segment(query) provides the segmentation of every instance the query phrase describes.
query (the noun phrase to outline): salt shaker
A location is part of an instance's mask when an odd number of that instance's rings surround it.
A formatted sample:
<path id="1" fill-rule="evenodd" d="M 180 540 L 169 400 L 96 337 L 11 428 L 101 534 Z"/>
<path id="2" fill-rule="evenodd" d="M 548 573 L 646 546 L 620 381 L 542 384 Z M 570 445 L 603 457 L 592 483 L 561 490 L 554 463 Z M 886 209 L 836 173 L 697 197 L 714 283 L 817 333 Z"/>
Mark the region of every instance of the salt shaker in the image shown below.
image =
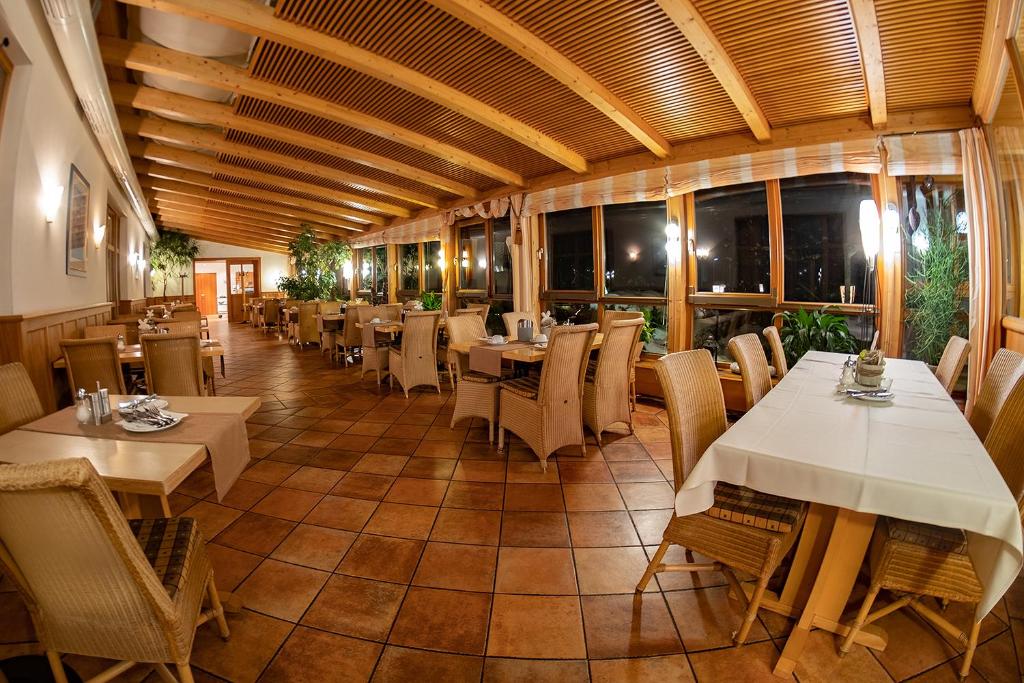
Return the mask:
<path id="1" fill-rule="evenodd" d="M 76 409 L 75 413 L 78 424 L 89 424 L 92 420 L 92 411 L 89 402 L 87 393 L 83 387 L 77 390 L 76 399 Z"/>
<path id="2" fill-rule="evenodd" d="M 117 340 L 117 348 L 119 352 L 124 352 L 126 347 L 124 335 L 118 333 Z"/>
<path id="3" fill-rule="evenodd" d="M 848 358 L 843 365 L 841 383 L 845 387 L 854 383 L 854 370 L 857 363 L 852 358 Z"/>

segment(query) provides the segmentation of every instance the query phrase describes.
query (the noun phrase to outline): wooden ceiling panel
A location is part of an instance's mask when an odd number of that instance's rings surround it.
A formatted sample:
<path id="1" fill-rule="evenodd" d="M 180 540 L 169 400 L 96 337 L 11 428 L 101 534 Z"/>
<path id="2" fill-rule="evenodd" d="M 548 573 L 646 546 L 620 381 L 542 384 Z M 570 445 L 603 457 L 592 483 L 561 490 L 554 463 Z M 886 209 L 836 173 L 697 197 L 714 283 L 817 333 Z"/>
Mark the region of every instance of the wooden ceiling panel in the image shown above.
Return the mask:
<path id="1" fill-rule="evenodd" d="M 908 110 L 925 107 L 968 103 L 971 97 L 984 29 L 985 3 L 981 0 L 875 0 L 881 44 L 888 105 L 890 110 Z"/>
<path id="2" fill-rule="evenodd" d="M 277 16 L 319 30 L 385 57 L 467 94 L 541 131 L 589 159 L 606 154 L 619 155 L 645 149 L 638 141 L 567 87 L 513 51 L 443 11 L 421 0 L 281 0 L 276 7 Z M 352 106 L 382 116 L 391 109 L 396 116 L 414 114 L 424 105 L 421 98 L 406 99 L 400 106 L 393 98 L 395 88 L 376 81 L 374 89 L 362 87 L 345 92 L 344 100 Z M 338 77 L 347 82 L 347 70 L 338 68 Z M 411 127 L 413 120 L 400 118 Z"/>
<path id="3" fill-rule="evenodd" d="M 235 108 L 238 115 L 330 140 L 380 154 L 485 191 L 502 186 L 500 181 L 466 167 L 396 142 L 305 112 L 274 103 L 246 96 L 236 99 Z"/>
<path id="4" fill-rule="evenodd" d="M 868 105 L 858 44 L 847 0 L 694 0 L 694 4 L 737 66 L 774 128 L 819 119 L 854 115 L 867 111 Z"/>

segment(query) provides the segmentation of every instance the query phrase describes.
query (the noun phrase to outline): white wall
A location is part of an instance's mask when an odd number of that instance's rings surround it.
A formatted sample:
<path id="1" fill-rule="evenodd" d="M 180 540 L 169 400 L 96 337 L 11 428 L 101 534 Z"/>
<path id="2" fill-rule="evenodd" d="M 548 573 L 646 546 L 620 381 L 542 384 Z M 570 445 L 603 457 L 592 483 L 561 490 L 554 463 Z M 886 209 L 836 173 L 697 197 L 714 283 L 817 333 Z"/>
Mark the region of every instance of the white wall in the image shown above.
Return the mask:
<path id="1" fill-rule="evenodd" d="M 282 276 L 287 275 L 289 271 L 289 256 L 285 254 L 199 240 L 198 243 L 200 247 L 199 257 L 204 258 L 250 258 L 257 257 L 261 259 L 261 291 L 278 291 L 277 279 Z M 186 294 L 192 293 L 190 278 L 186 283 Z"/>
<path id="2" fill-rule="evenodd" d="M 145 234 L 111 174 L 88 125 L 80 111 L 39 2 L 32 0 L 0 0 L 0 31 L 12 43 L 5 50 L 15 65 L 0 129 L 0 235 L 0 314 L 23 313 L 89 305 L 107 300 L 104 250 L 92 247 L 91 226 L 105 222 L 107 201 L 121 213 L 121 299 L 143 298 L 145 274 L 138 278 L 128 272 L 127 253 L 143 249 Z M 68 276 L 65 271 L 67 190 L 72 162 L 90 184 L 90 222 L 86 277 Z M 47 224 L 38 203 L 43 189 L 53 184 L 66 188 L 54 222 Z"/>

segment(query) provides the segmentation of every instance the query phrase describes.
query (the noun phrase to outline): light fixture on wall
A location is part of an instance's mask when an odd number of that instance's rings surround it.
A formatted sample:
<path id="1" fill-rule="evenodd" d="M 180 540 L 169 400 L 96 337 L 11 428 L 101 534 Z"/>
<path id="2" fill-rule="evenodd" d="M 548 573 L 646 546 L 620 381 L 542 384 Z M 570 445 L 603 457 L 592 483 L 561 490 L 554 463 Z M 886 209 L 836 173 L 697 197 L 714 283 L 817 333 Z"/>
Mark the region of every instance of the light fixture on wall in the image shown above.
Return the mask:
<path id="1" fill-rule="evenodd" d="M 106 230 L 106 224 L 95 224 L 93 231 L 93 241 L 96 248 L 99 248 L 101 245 L 105 236 Z"/>
<path id="2" fill-rule="evenodd" d="M 706 247 L 696 247 L 694 250 L 695 257 L 699 259 L 707 259 L 710 255 L 710 248 Z"/>
<path id="3" fill-rule="evenodd" d="M 353 267 L 351 261 L 344 261 L 342 268 L 342 273 L 343 277 L 347 280 L 351 280 L 353 273 Z"/>
<path id="4" fill-rule="evenodd" d="M 861 234 L 863 250 L 869 269 L 874 267 L 875 259 L 880 249 L 880 221 L 878 208 L 874 200 L 862 200 L 860 204 L 859 217 L 859 225 Z"/>
<path id="5" fill-rule="evenodd" d="M 56 217 L 62 198 L 64 190 L 64 186 L 60 185 L 50 185 L 44 187 L 40 195 L 39 202 L 40 209 L 43 213 L 46 223 L 53 223 Z"/>

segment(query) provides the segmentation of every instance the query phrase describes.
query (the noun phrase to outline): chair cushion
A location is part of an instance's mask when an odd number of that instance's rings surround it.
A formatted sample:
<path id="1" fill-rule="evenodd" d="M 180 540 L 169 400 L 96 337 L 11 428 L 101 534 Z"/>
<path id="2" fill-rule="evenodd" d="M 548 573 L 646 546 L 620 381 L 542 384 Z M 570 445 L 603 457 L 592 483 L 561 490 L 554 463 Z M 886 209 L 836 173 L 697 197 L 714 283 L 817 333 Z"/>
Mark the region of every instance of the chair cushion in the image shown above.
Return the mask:
<path id="1" fill-rule="evenodd" d="M 502 390 L 507 390 L 515 394 L 531 399 L 536 399 L 539 392 L 539 378 L 535 377 L 525 377 L 502 381 L 501 386 Z"/>
<path id="2" fill-rule="evenodd" d="M 142 548 L 144 555 L 155 571 L 158 579 L 173 600 L 180 585 L 194 545 L 193 540 L 196 534 L 195 519 L 178 517 L 162 519 L 137 519 L 129 520 L 129 526 Z"/>
<path id="3" fill-rule="evenodd" d="M 924 547 L 943 552 L 965 554 L 967 549 L 967 539 L 964 530 L 943 527 L 892 518 L 885 518 L 887 529 L 887 535 L 891 539 Z"/>
<path id="4" fill-rule="evenodd" d="M 464 381 L 476 383 L 492 383 L 500 381 L 500 378 L 495 376 L 474 371 L 470 371 L 462 374 L 461 380 Z"/>
<path id="5" fill-rule="evenodd" d="M 789 534 L 797 525 L 803 510 L 803 502 L 757 491 L 747 488 L 721 482 L 716 485 L 713 506 L 705 512 L 709 516 L 753 527 Z"/>

